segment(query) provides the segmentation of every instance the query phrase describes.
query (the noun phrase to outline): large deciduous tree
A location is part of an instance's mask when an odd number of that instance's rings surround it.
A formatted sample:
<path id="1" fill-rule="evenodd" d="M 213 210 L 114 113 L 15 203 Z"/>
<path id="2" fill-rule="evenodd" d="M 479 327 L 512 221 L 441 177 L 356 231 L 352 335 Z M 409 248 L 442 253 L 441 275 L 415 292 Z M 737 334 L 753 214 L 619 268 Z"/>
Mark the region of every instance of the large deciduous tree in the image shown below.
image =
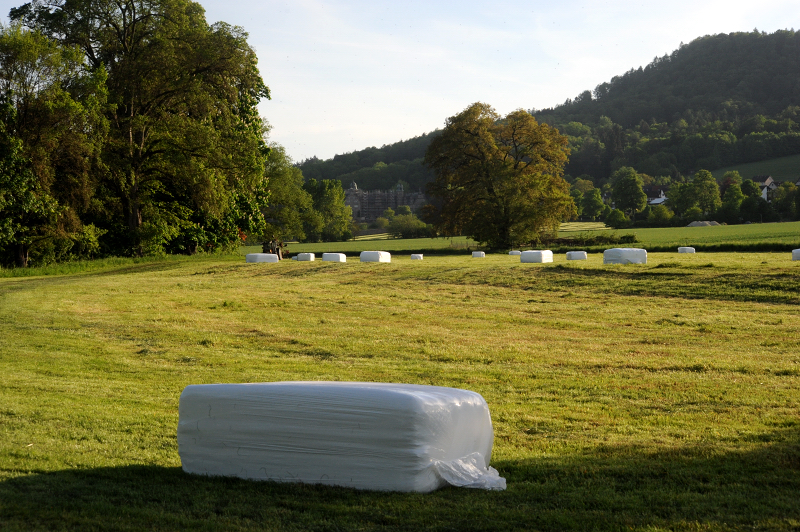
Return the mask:
<path id="1" fill-rule="evenodd" d="M 538 241 L 544 233 L 555 233 L 561 221 L 575 215 L 575 206 L 569 192 L 569 185 L 563 178 L 563 169 L 568 157 L 567 138 L 546 124 L 540 124 L 525 110 L 517 110 L 502 118 L 491 106 L 484 103 L 475 103 L 460 113 L 447 119 L 443 133 L 434 139 L 426 152 L 425 163 L 436 173 L 436 180 L 428 186 L 428 191 L 434 198 L 433 204 L 426 209 L 426 217 L 433 222 L 438 232 L 445 235 L 466 234 L 494 249 L 510 248 L 515 243 Z"/>
<path id="2" fill-rule="evenodd" d="M 255 108 L 259 100 L 270 95 L 256 68 L 256 57 L 246 40 L 247 36 L 241 29 L 222 23 L 208 25 L 201 5 L 187 0 L 35 0 L 11 11 L 10 17 L 66 45 L 79 46 L 91 67 L 108 72 L 110 134 L 103 150 L 103 184 L 113 201 L 106 201 L 107 224 L 118 229 L 120 245 L 135 253 L 166 246 L 169 241 L 195 235 L 204 241 L 224 244 L 235 239 L 241 228 L 234 226 L 235 219 L 250 219 L 255 213 L 230 214 L 238 208 L 260 203 L 255 196 L 263 184 L 266 129 Z"/>
<path id="3" fill-rule="evenodd" d="M 693 192 L 697 202 L 697 206 L 702 210 L 704 215 L 712 214 L 721 206 L 720 189 L 716 180 L 710 172 L 706 170 L 700 170 L 695 175 L 691 183 Z"/>
<path id="4" fill-rule="evenodd" d="M 621 167 L 612 174 L 612 198 L 616 208 L 631 215 L 631 218 L 635 218 L 635 214 L 642 211 L 647 204 L 647 196 L 643 190 L 643 179 L 633 168 L 627 167 Z"/>

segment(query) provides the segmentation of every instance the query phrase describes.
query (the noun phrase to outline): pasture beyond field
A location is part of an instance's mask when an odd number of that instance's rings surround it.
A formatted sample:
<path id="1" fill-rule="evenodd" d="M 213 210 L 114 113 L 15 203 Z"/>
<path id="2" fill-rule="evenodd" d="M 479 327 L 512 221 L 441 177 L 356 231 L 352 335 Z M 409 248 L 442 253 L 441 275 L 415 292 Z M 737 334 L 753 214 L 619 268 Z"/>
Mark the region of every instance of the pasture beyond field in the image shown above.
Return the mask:
<path id="1" fill-rule="evenodd" d="M 680 246 L 694 246 L 700 249 L 728 251 L 766 251 L 758 247 L 786 250 L 800 248 L 800 222 L 760 224 L 726 225 L 703 227 L 635 228 L 620 230 L 604 229 L 601 223 L 572 222 L 563 224 L 558 236 L 569 238 L 602 234 L 635 234 L 638 242 L 624 245 L 628 247 L 639 247 L 656 251 L 674 251 Z M 367 250 L 382 250 L 397 253 L 425 252 L 430 253 L 460 253 L 468 249 L 480 249 L 474 241 L 466 237 L 406 239 L 387 239 L 385 235 L 375 235 L 374 241 L 367 238 L 354 241 L 329 243 L 289 244 L 289 253 L 312 252 L 320 255 L 324 252 L 338 252 L 354 254 Z M 262 246 L 246 246 L 241 248 L 241 254 L 260 252 Z M 591 248 L 596 252 L 611 246 L 607 245 Z"/>
<path id="2" fill-rule="evenodd" d="M 560 254 L 553 265 L 523 264 L 509 255 L 426 257 L 423 262 L 396 255 L 391 264 L 300 262 L 245 264 L 241 256 L 104 261 L 85 265 L 64 274 L 0 279 L 0 527 L 4 530 L 567 530 L 797 530 L 800 526 L 800 262 L 791 262 L 789 253 L 649 254 L 648 265 L 604 266 L 598 253 L 587 261 L 567 263 Z M 505 492 L 447 488 L 428 495 L 372 492 L 191 476 L 182 473 L 175 440 L 180 390 L 192 383 L 278 381 L 282 380 L 338 380 L 416 383 L 467 388 L 483 394 L 490 407 L 496 433 L 492 463 L 509 482 Z"/>

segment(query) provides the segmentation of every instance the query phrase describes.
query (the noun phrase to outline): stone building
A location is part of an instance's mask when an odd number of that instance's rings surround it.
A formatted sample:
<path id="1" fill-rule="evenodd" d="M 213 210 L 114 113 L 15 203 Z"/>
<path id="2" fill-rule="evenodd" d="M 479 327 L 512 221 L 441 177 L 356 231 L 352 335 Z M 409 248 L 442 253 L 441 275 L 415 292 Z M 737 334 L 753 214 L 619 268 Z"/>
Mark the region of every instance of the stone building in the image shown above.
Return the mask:
<path id="1" fill-rule="evenodd" d="M 395 210 L 401 205 L 408 205 L 413 212 L 418 212 L 427 202 L 425 195 L 420 193 L 405 192 L 401 183 L 394 190 L 380 191 L 382 190 L 367 191 L 359 189 L 355 182 L 351 182 L 349 188 L 345 190 L 345 204 L 351 207 L 353 214 L 353 218 L 356 222 L 372 223 L 388 208 Z"/>

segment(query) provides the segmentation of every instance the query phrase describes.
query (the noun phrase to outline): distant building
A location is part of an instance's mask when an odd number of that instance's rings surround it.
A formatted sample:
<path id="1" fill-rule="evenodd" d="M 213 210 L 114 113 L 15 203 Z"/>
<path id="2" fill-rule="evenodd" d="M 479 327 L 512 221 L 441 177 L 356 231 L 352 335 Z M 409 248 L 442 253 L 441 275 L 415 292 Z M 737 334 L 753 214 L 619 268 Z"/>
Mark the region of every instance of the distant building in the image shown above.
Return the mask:
<path id="1" fill-rule="evenodd" d="M 774 181 L 772 177 L 767 175 L 760 176 L 754 176 L 752 180 L 761 190 L 761 197 L 765 200 L 771 200 L 771 192 L 778 188 L 778 183 Z"/>
<path id="2" fill-rule="evenodd" d="M 666 191 L 670 188 L 668 186 L 660 185 L 649 185 L 642 188 L 647 196 L 647 201 L 648 205 L 653 206 L 660 205 L 667 201 Z"/>
<path id="3" fill-rule="evenodd" d="M 388 207 L 396 211 L 399 206 L 407 205 L 415 212 L 419 211 L 427 202 L 426 196 L 422 193 L 405 192 L 401 183 L 394 190 L 380 191 L 367 191 L 359 189 L 354 181 L 350 185 L 345 191 L 345 204 L 351 207 L 354 221 L 359 222 L 371 223 L 381 216 Z"/>

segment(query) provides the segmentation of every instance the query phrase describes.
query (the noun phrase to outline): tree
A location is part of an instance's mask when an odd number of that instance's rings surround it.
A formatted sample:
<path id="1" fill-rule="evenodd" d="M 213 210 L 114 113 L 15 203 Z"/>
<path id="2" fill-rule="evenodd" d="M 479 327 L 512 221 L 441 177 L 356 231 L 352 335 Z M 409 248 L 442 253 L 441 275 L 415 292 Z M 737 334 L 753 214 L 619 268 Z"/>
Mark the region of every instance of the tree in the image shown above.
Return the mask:
<path id="1" fill-rule="evenodd" d="M 431 236 L 429 227 L 424 222 L 420 220 L 413 214 L 397 214 L 389 223 L 387 229 L 390 235 L 397 238 L 419 238 Z"/>
<path id="2" fill-rule="evenodd" d="M 566 138 L 546 124 L 539 124 L 527 111 L 517 110 L 502 118 L 489 104 L 475 103 L 457 115 L 448 118 L 442 134 L 433 140 L 426 153 L 425 162 L 435 173 L 436 179 L 427 189 L 433 197 L 437 232 L 445 235 L 466 234 L 494 249 L 509 248 L 515 243 L 539 240 L 544 233 L 555 233 L 561 221 L 570 218 L 576 210 L 569 192 L 569 186 L 562 176 L 569 151 Z"/>
<path id="3" fill-rule="evenodd" d="M 710 215 L 720 207 L 721 203 L 719 185 L 711 173 L 706 170 L 700 170 L 695 175 L 691 185 L 693 193 L 696 199 L 696 204 L 702 211 L 704 215 Z"/>
<path id="4" fill-rule="evenodd" d="M 347 240 L 353 236 L 350 231 L 352 215 L 352 209 L 345 204 L 344 190 L 339 180 L 324 180 L 318 181 L 312 178 L 304 184 L 304 189 L 311 195 L 313 208 L 320 217 L 322 224 L 317 232 L 311 226 L 306 226 L 306 241 L 323 241 L 327 242 Z"/>
<path id="5" fill-rule="evenodd" d="M 740 219 L 740 208 L 745 196 L 742 192 L 738 184 L 733 183 L 728 186 L 722 199 L 722 204 L 718 211 L 719 218 L 726 223 L 731 224 L 739 223 Z"/>
<path id="6" fill-rule="evenodd" d="M 796 218 L 797 214 L 797 202 L 798 194 L 796 185 L 789 181 L 783 182 L 774 192 L 773 199 L 773 205 L 777 213 L 785 220 L 792 220 Z"/>
<path id="7" fill-rule="evenodd" d="M 670 226 L 674 213 L 669 208 L 664 205 L 655 205 L 652 209 L 647 219 L 649 224 L 656 227 Z"/>
<path id="8" fill-rule="evenodd" d="M 734 171 L 727 171 L 723 176 L 723 181 L 720 187 L 720 196 L 724 196 L 726 191 L 729 186 L 734 185 L 740 186 L 742 183 L 742 178 L 738 171 L 732 170 Z"/>
<path id="9" fill-rule="evenodd" d="M 605 220 L 605 223 L 615 229 L 620 229 L 625 228 L 629 226 L 631 222 L 629 218 L 627 218 L 624 212 L 618 209 L 612 209 L 608 215 Z"/>
<path id="10" fill-rule="evenodd" d="M 589 217 L 593 221 L 601 215 L 605 206 L 599 189 L 593 188 L 583 195 L 582 205 L 583 215 Z"/>
<path id="11" fill-rule="evenodd" d="M 628 213 L 634 218 L 636 213 L 642 211 L 645 207 L 647 203 L 647 196 L 643 190 L 643 181 L 641 177 L 633 168 L 627 167 L 623 167 L 615 171 L 612 177 L 612 198 L 616 208 Z"/>
<path id="12" fill-rule="evenodd" d="M 0 249 L 7 246 L 11 248 L 17 267 L 27 267 L 31 245 L 38 241 L 49 237 L 59 209 L 56 200 L 43 190 L 30 167 L 30 162 L 21 156 L 21 141 L 8 133 L 5 126 L 7 119 L 0 122 Z M 14 115 L 14 108 L 7 102 L 2 102 L 2 115 Z"/>
<path id="13" fill-rule="evenodd" d="M 31 251 L 37 245 L 57 238 L 68 251 L 73 245 L 73 237 L 79 239 L 91 233 L 93 229 L 82 229 L 79 216 L 89 208 L 93 187 L 90 170 L 98 161 L 99 147 L 105 136 L 107 125 L 101 115 L 105 100 L 103 71 L 89 73 L 78 49 L 62 46 L 37 32 L 25 30 L 19 23 L 6 27 L 0 27 L 0 124 L 5 162 L 7 195 L 5 215 L 13 217 L 14 235 L 6 244 L 15 247 L 15 263 L 21 266 L 27 265 Z"/>
<path id="14" fill-rule="evenodd" d="M 747 197 L 761 197 L 762 192 L 759 186 L 749 179 L 742 182 L 741 187 L 741 192 Z"/>
<path id="15" fill-rule="evenodd" d="M 103 186 L 110 190 L 109 206 L 118 202 L 119 207 L 104 210 L 109 228 L 125 227 L 123 235 L 116 231 L 118 247 L 137 254 L 160 249 L 183 232 L 204 233 L 210 242 L 224 244 L 236 239 L 240 229 L 231 210 L 254 202 L 263 183 L 266 127 L 256 111 L 257 101 L 270 95 L 258 72 L 255 55 L 243 30 L 221 23 L 208 26 L 201 6 L 188 0 L 37 0 L 11 10 L 10 17 L 66 45 L 79 46 L 93 71 L 107 71 L 109 136 L 103 147 Z"/>
<path id="16" fill-rule="evenodd" d="M 270 240 L 274 237 L 284 241 L 293 238 L 303 241 L 306 237 L 305 228 L 310 228 L 315 233 L 321 233 L 322 227 L 322 218 L 314 211 L 312 198 L 308 191 L 303 188 L 304 182 L 303 176 L 299 168 L 295 167 L 283 147 L 272 143 L 266 163 L 265 174 L 268 180 L 270 193 L 267 205 L 264 211 L 266 225 L 264 233 L 260 235 L 263 240 Z"/>
<path id="17" fill-rule="evenodd" d="M 677 215 L 683 217 L 684 213 L 696 206 L 697 201 L 690 183 L 675 183 L 670 188 L 667 193 L 668 202 Z"/>

